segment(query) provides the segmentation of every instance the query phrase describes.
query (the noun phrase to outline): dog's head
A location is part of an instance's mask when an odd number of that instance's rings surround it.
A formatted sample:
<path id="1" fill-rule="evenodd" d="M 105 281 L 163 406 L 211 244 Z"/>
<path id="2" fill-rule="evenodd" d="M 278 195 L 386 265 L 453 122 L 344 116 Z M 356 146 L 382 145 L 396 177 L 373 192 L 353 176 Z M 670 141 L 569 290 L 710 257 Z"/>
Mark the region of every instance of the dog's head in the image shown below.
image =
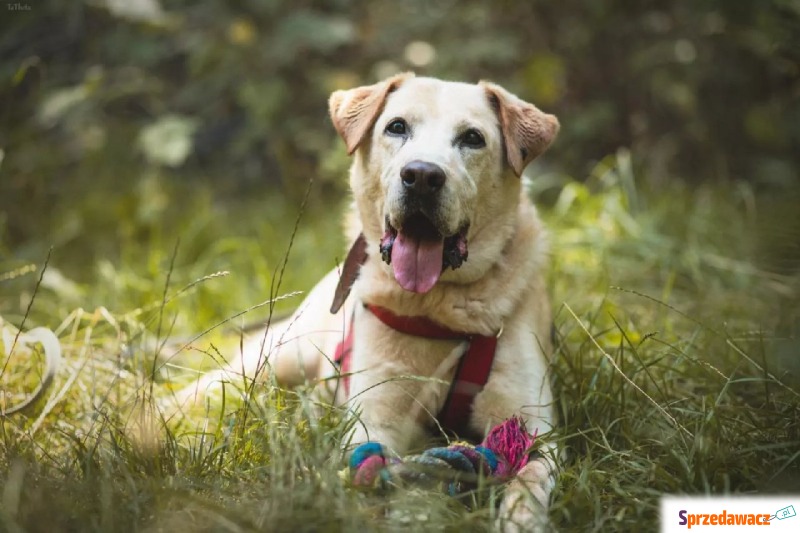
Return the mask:
<path id="1" fill-rule="evenodd" d="M 559 128 L 558 120 L 492 83 L 466 84 L 400 74 L 376 84 L 332 93 L 329 104 L 334 126 L 346 143 L 348 153 L 357 155 L 351 173 L 351 184 L 367 241 L 379 245 L 384 261 L 390 266 L 397 282 L 407 291 L 426 293 L 444 276 L 460 282 L 478 279 L 494 261 L 513 226 L 519 201 L 520 177 L 525 167 L 551 144 Z M 469 266 L 455 272 L 467 258 L 469 240 L 471 252 Z"/>

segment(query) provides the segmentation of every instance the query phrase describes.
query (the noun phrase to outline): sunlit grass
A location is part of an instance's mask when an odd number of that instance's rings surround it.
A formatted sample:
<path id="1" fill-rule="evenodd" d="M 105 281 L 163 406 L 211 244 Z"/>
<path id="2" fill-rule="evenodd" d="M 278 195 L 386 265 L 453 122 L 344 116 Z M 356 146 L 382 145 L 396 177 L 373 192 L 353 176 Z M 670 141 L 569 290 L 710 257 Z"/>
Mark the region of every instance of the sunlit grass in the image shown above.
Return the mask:
<path id="1" fill-rule="evenodd" d="M 342 480 L 339 448 L 350 424 L 340 411 L 315 405 L 305 388 L 286 392 L 267 379 L 244 394 L 219 395 L 186 417 L 159 409 L 173 388 L 194 378 L 191 368 L 216 367 L 238 345 L 237 326 L 266 320 L 272 306 L 266 304 L 238 317 L 243 310 L 292 291 L 306 289 L 342 255 L 337 217 L 309 209 L 300 224 L 280 288 L 275 286 L 299 206 L 264 215 L 255 201 L 232 212 L 210 210 L 147 244 L 123 243 L 125 261 L 86 266 L 97 274 L 91 281 L 51 278 L 36 286 L 37 269 L 17 264 L 3 266 L 0 278 L 5 323 L 20 326 L 34 292 L 36 297 L 23 329 L 45 324 L 59 334 L 66 361 L 49 398 L 28 415 L 5 418 L 0 426 L 0 529 L 12 531 L 131 531 L 370 530 L 388 528 L 483 530 L 491 527 L 492 505 L 470 509 L 447 497 L 423 491 L 399 491 L 383 496 L 353 490 Z M 560 441 L 566 456 L 550 514 L 555 527 L 567 530 L 654 530 L 660 493 L 747 493 L 800 490 L 800 403 L 796 330 L 783 328 L 787 314 L 797 317 L 800 276 L 790 271 L 777 272 L 761 261 L 757 220 L 765 208 L 747 188 L 663 186 L 658 190 L 640 190 L 624 152 L 600 164 L 586 184 L 558 184 L 558 201 L 543 210 L 552 234 L 551 282 L 558 342 L 552 366 L 560 428 L 542 439 Z M 36 373 L 26 375 L 29 361 L 14 353 L 3 373 L 2 386 L 31 390 Z M 298 297 L 283 301 L 271 311 L 280 313 L 300 303 Z M 245 231 L 243 221 L 256 221 Z"/>

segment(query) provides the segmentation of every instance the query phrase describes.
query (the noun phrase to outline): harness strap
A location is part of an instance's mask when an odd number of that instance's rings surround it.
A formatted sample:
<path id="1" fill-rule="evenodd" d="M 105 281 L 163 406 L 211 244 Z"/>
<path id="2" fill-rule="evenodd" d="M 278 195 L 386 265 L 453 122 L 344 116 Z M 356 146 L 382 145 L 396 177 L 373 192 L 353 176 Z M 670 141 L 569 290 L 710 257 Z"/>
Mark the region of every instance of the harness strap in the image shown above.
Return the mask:
<path id="1" fill-rule="evenodd" d="M 345 337 L 341 342 L 337 344 L 334 355 L 333 361 L 337 364 L 342 375 L 341 380 L 343 384 L 346 396 L 349 398 L 350 392 L 350 378 L 351 358 L 354 342 L 354 326 L 352 318 Z"/>
<path id="2" fill-rule="evenodd" d="M 471 336 L 469 348 L 460 360 L 446 400 L 437 418 L 442 426 L 453 431 L 457 434 L 463 434 L 468 432 L 468 424 L 474 398 L 482 391 L 488 380 L 496 350 L 497 342 L 497 336 L 476 336 Z"/>
<path id="3" fill-rule="evenodd" d="M 442 427 L 459 435 L 469 433 L 468 424 L 475 396 L 482 391 L 488 380 L 497 347 L 497 336 L 473 335 L 448 329 L 425 317 L 413 317 L 396 315 L 388 309 L 372 305 L 364 305 L 368 310 L 386 325 L 402 333 L 420 337 L 443 340 L 469 340 L 469 347 L 460 359 L 445 402 L 437 418 Z M 334 362 L 340 365 L 345 391 L 349 397 L 349 376 L 354 338 L 354 325 L 352 319 L 345 338 L 337 345 L 334 355 Z"/>

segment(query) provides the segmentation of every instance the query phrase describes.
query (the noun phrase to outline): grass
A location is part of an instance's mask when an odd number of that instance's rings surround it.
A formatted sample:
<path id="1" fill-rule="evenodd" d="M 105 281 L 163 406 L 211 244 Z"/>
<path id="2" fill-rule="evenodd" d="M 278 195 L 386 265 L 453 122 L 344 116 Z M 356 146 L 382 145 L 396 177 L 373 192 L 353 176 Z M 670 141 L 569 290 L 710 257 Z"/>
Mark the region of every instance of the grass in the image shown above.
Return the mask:
<path id="1" fill-rule="evenodd" d="M 0 264 L 1 326 L 9 332 L 44 325 L 57 332 L 66 358 L 50 398 L 29 414 L 0 420 L 0 531 L 197 531 L 480 530 L 490 529 L 494 508 L 490 503 L 470 509 L 446 496 L 415 490 L 393 492 L 389 497 L 350 489 L 342 480 L 338 450 L 350 424 L 337 410 L 314 405 L 306 389 L 286 391 L 269 382 L 253 385 L 248 396 L 214 396 L 205 411 L 170 418 L 156 408 L 172 389 L 197 375 L 189 368 L 214 367 L 239 340 L 235 327 L 299 304 L 297 297 L 228 319 L 272 297 L 309 287 L 341 254 L 343 243 L 332 236 L 330 215 L 308 216 L 301 222 L 280 289 L 275 286 L 291 231 L 268 214 L 264 224 L 231 236 L 248 221 L 265 219 L 255 204 L 229 211 L 210 209 L 186 226 L 174 228 L 183 237 L 175 255 L 167 233 L 143 246 L 131 242 L 119 263 L 100 262 L 82 282 L 59 270 L 57 253 L 38 284 L 43 265 Z M 638 531 L 656 528 L 659 496 L 664 493 L 713 494 L 800 492 L 800 364 L 797 359 L 800 278 L 790 256 L 763 244 L 775 223 L 796 241 L 800 225 L 773 218 L 798 198 L 789 191 L 776 198 L 741 187 L 665 185 L 654 191 L 636 185 L 626 153 L 600 163 L 585 185 L 546 176 L 535 183 L 532 195 L 556 200 L 543 213 L 552 231 L 553 255 L 550 273 L 558 340 L 552 370 L 561 427 L 542 439 L 559 441 L 567 453 L 549 516 L 556 529 Z M 40 354 L 4 347 L 0 400 L 10 403 L 35 386 L 41 367 Z M 285 206 L 278 213 L 284 222 L 294 215 Z M 186 349 L 173 358 L 169 349 L 185 345 Z"/>

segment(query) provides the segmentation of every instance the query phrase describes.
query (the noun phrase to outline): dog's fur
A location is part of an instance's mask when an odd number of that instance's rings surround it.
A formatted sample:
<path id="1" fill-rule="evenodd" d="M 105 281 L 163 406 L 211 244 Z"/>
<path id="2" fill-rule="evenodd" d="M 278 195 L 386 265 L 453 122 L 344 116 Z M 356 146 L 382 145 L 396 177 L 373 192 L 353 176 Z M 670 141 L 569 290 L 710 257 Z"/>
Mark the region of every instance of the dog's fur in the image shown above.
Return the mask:
<path id="1" fill-rule="evenodd" d="M 513 415 L 521 415 L 529 429 L 545 433 L 555 423 L 548 375 L 551 317 L 542 271 L 546 253 L 546 235 L 519 179 L 525 167 L 551 144 L 559 128 L 558 120 L 492 83 L 464 84 L 402 74 L 376 84 L 332 93 L 329 113 L 353 160 L 349 178 L 354 200 L 349 239 L 363 232 L 369 253 L 344 307 L 333 315 L 328 311 L 339 278 L 336 269 L 322 279 L 291 318 L 245 345 L 242 361 L 230 367 L 252 373 L 266 357 L 280 382 L 288 384 L 335 376 L 340 371 L 330 359 L 352 318 L 355 336 L 349 399 L 341 386 L 333 387 L 334 380 L 323 380 L 336 403 L 353 402 L 360 417 L 351 442 L 378 441 L 400 455 L 421 441 L 434 424 L 432 418 L 442 406 L 466 343 L 409 336 L 391 329 L 362 306 L 366 303 L 383 307 L 399 315 L 427 317 L 448 328 L 483 335 L 500 335 L 489 381 L 474 400 L 469 429 L 480 434 Z M 391 265 L 382 261 L 379 251 L 388 231 L 401 231 L 420 211 L 443 237 L 461 235 L 468 246 L 468 260 L 457 269 L 446 268 L 430 288 L 401 287 L 397 256 Z M 508 487 L 500 512 L 507 530 L 517 521 L 524 530 L 544 514 L 553 480 L 552 448 L 528 464 Z M 424 205 L 410 201 L 400 173 L 412 160 L 433 164 L 444 171 L 445 183 Z M 182 396 L 194 395 L 222 376 L 209 374 Z M 399 118 L 406 122 L 406 134 L 389 133 L 386 127 Z M 478 132 L 486 144 L 467 143 L 463 137 L 469 128 Z"/>

